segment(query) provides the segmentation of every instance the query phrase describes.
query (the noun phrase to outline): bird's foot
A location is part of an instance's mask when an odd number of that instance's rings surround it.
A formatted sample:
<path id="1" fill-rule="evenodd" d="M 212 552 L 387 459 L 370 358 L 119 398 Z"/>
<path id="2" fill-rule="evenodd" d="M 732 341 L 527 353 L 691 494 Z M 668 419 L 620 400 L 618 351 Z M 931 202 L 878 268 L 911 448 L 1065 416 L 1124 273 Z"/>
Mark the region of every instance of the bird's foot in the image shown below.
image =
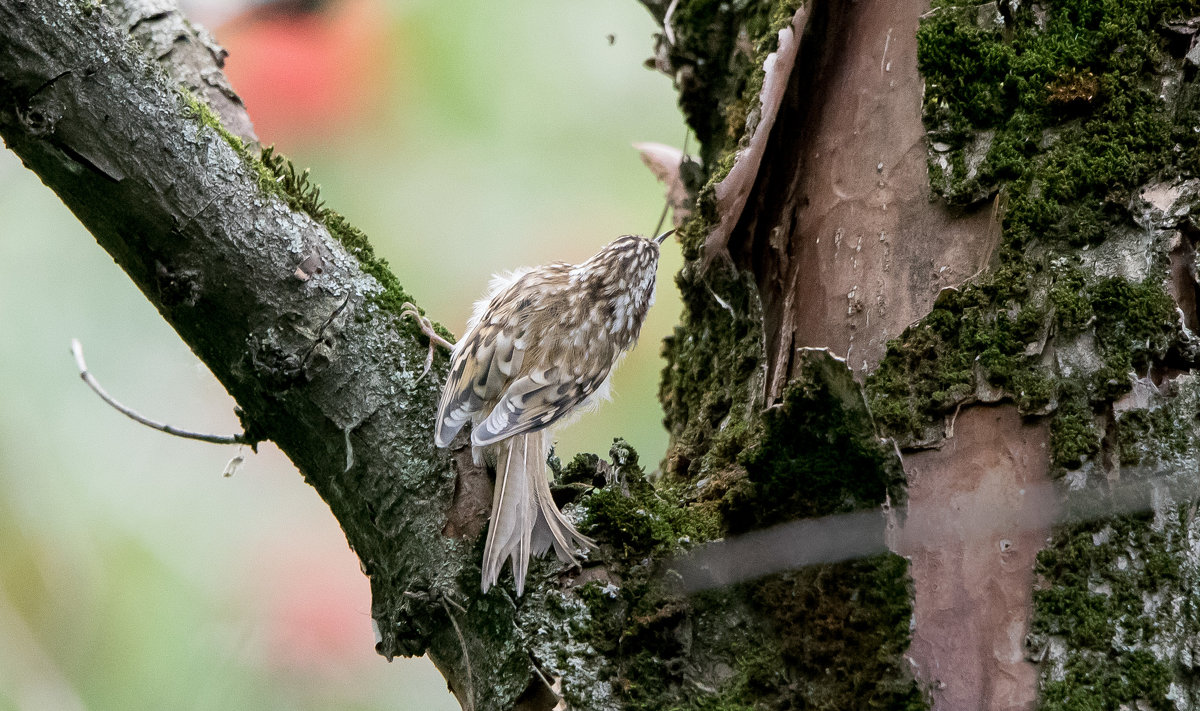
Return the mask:
<path id="1" fill-rule="evenodd" d="M 422 315 L 414 304 L 407 302 L 402 304 L 401 317 L 412 318 L 419 328 L 429 339 L 430 343 L 421 378 L 428 374 L 431 368 L 436 347 L 440 345 L 448 350 L 452 350 L 454 345 L 436 332 L 430 319 Z"/>

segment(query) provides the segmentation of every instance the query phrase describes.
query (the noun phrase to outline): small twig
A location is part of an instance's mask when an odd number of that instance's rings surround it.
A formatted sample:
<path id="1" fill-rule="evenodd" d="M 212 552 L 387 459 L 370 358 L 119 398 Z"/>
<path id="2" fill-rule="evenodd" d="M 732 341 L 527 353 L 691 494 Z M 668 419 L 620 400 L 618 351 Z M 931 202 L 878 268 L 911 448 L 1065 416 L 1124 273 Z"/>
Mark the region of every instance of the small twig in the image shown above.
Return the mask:
<path id="1" fill-rule="evenodd" d="M 467 610 L 459 603 L 451 598 L 444 595 L 441 599 L 443 603 L 448 603 L 456 609 L 461 613 L 465 615 L 467 614 Z"/>
<path id="2" fill-rule="evenodd" d="M 179 437 L 217 444 L 253 444 L 244 433 L 228 436 L 199 433 L 185 430 L 152 420 L 123 405 L 107 393 L 88 370 L 83 354 L 80 342 L 72 338 L 71 349 L 82 379 L 102 400 L 118 411 L 130 418 L 150 428 Z"/>
<path id="3" fill-rule="evenodd" d="M 442 596 L 441 603 L 458 637 L 463 654 L 465 671 L 466 671 L 466 699 L 463 705 L 465 711 L 473 711 L 475 707 L 474 698 L 474 688 L 472 671 L 465 639 L 458 624 L 447 603 L 448 599 Z M 458 603 L 453 604 L 460 610 L 464 609 Z"/>

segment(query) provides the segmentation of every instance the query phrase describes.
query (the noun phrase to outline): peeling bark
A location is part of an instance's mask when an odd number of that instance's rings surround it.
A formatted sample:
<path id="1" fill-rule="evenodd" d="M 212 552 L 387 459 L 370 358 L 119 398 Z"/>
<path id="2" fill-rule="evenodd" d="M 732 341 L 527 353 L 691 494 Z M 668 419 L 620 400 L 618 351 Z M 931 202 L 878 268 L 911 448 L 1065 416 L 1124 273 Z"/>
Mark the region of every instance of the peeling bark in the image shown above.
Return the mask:
<path id="1" fill-rule="evenodd" d="M 899 444 L 910 489 L 904 537 L 915 593 L 911 658 L 935 708 L 1073 708 L 1079 705 L 1196 708 L 1194 668 L 1176 638 L 1191 622 L 1162 623 L 1164 606 L 1192 615 L 1194 517 L 1169 493 L 1131 506 L 1121 492 L 1127 481 L 1166 492 L 1180 467 L 1191 472 L 1198 442 L 1190 379 L 1197 362 L 1195 260 L 1197 117 L 1195 9 L 1166 4 L 1104 3 L 1082 12 L 1074 4 L 963 4 L 814 2 L 803 6 L 804 30 L 786 93 L 757 90 L 753 72 L 745 89 L 764 105 L 747 108 L 724 92 L 739 56 L 707 53 L 681 27 L 657 63 L 675 77 L 709 165 L 736 157 L 727 176 L 710 169 L 711 184 L 699 192 L 699 223 L 685 227 L 684 318 L 669 346 L 663 393 L 673 437 L 669 470 L 684 480 L 699 481 L 697 500 L 720 501 L 728 526 L 731 501 L 775 511 L 781 492 L 749 464 L 780 445 L 760 427 L 801 388 L 815 387 L 804 347 L 826 348 L 844 357 L 867 387 L 880 431 Z M 704 16 L 692 30 L 710 43 L 714 26 L 748 31 L 760 62 L 772 46 L 752 11 L 733 18 Z M 1013 515 L 1003 552 L 993 530 L 972 531 L 988 506 Z M 762 161 L 744 201 L 731 179 L 747 154 Z M 814 468 L 851 477 L 812 445 L 809 457 L 796 462 L 797 477 Z M 752 118 L 779 109 L 764 148 Z M 813 427 L 833 438 L 838 426 L 816 418 L 796 425 L 804 439 Z M 823 630 L 807 622 L 791 632 L 816 644 Z M 846 493 L 833 482 L 809 497 Z M 802 500 L 794 514 L 825 513 Z M 1062 41 L 1087 50 L 1067 57 Z M 768 69 L 760 87 L 779 85 Z M 741 142 L 722 140 L 722 127 Z"/>
<path id="2" fill-rule="evenodd" d="M 768 357 L 767 400 L 775 399 L 791 377 L 792 350 L 801 347 L 826 347 L 845 358 L 860 378 L 879 364 L 887 342 L 928 312 L 940 289 L 956 286 L 985 269 L 999 242 L 998 214 L 992 204 L 958 215 L 932 199 L 926 168 L 926 142 L 920 107 L 922 80 L 917 72 L 915 30 L 928 2 L 886 0 L 851 4 L 815 3 L 811 23 L 816 23 L 802 41 L 799 61 L 804 71 L 795 72 L 767 154 L 771 157 L 758 174 L 754 208 L 743 220 L 737 262 L 754 272 L 762 296 Z"/>

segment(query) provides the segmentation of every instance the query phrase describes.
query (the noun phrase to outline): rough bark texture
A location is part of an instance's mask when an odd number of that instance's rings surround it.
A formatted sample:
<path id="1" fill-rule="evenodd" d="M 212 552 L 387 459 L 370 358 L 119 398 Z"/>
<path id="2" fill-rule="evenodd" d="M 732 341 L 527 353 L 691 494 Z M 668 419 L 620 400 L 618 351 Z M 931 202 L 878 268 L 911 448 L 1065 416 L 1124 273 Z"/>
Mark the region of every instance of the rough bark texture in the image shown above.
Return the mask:
<path id="1" fill-rule="evenodd" d="M 421 379 L 426 343 L 396 312 L 407 296 L 358 232 L 325 208 L 285 161 L 247 147 L 253 134 L 218 72 L 222 54 L 164 5 L 0 0 L 0 136 L 56 192 L 236 398 L 251 435 L 276 441 L 330 506 L 371 579 L 382 655 L 429 653 L 466 708 L 692 709 L 743 708 L 1200 708 L 1198 523 L 1180 484 L 1199 469 L 1195 219 L 1200 210 L 1200 92 L 1196 86 L 1200 10 L 1181 0 L 965 5 L 898 0 L 731 3 L 645 1 L 664 28 L 653 64 L 674 78 L 703 159 L 678 171 L 696 202 L 681 230 L 683 311 L 660 388 L 672 439 L 661 480 L 652 486 L 628 446 L 561 466 L 558 495 L 602 547 L 579 572 L 536 563 L 523 599 L 503 584 L 481 597 L 478 564 L 490 484 L 462 447 L 447 453 L 433 448 L 430 425 L 445 358 Z M 669 561 L 691 545 L 789 520 L 885 508 L 893 513 L 899 553 L 809 567 L 688 596 Z M 1067 523 L 1045 536 L 1059 504 Z M 1131 480 L 1144 495 L 1120 498 Z"/>

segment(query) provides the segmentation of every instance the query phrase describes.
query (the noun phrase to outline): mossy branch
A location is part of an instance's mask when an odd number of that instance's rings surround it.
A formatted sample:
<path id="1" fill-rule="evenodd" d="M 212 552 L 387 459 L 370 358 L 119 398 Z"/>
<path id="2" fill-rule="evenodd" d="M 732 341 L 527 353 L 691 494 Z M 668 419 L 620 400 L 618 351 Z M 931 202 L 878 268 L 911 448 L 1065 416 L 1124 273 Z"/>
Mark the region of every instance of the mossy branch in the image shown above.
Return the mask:
<path id="1" fill-rule="evenodd" d="M 0 134 L 8 147 L 62 199 L 237 401 L 247 438 L 274 440 L 332 509 L 371 582 L 379 652 L 387 657 L 428 653 L 468 708 L 504 708 L 541 680 L 529 642 L 545 624 L 546 596 L 514 603 L 501 588 L 481 598 L 475 535 L 449 533 L 448 520 L 477 535 L 486 510 L 489 480 L 464 449 L 437 450 L 432 442 L 432 416 L 447 360 L 436 359 L 431 377 L 423 377 L 428 344 L 418 330 L 399 316 L 400 304 L 413 300 L 358 230 L 323 204 L 315 186 L 279 156 L 229 132 L 200 95 L 183 86 L 131 38 L 121 17 L 138 15 L 127 6 L 58 0 L 0 0 Z"/>

